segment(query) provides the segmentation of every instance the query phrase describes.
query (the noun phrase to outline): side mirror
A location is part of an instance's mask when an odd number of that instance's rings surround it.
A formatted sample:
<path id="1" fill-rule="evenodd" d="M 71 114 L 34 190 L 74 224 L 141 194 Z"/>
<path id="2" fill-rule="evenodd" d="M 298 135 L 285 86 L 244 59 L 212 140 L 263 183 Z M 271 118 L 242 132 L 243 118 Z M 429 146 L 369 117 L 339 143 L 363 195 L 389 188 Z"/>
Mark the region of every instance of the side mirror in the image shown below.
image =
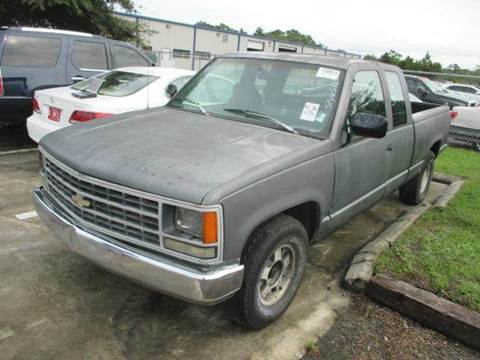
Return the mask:
<path id="1" fill-rule="evenodd" d="M 167 87 L 166 92 L 170 98 L 174 96 L 177 92 L 178 91 L 177 87 L 173 84 L 169 84 Z"/>
<path id="2" fill-rule="evenodd" d="M 373 138 L 382 138 L 386 135 L 388 127 L 387 119 L 383 116 L 375 114 L 365 113 L 356 113 L 351 122 L 351 128 L 354 134 L 361 136 Z"/>

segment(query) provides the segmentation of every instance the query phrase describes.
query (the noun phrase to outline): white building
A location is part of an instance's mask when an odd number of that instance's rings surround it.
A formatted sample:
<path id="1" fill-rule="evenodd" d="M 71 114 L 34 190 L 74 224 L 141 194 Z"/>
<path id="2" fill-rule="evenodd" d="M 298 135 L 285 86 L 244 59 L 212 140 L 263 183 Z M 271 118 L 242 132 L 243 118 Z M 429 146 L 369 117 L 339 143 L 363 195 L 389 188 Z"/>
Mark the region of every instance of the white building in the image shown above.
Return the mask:
<path id="1" fill-rule="evenodd" d="M 161 65 L 191 69 L 199 69 L 204 65 L 215 55 L 240 51 L 292 52 L 302 54 L 314 54 L 355 57 L 360 59 L 360 55 L 313 46 L 253 36 L 244 33 L 223 31 L 206 27 L 150 17 L 135 14 L 115 13 L 118 15 L 143 24 L 150 32 L 144 36 L 144 40 L 156 61 Z"/>

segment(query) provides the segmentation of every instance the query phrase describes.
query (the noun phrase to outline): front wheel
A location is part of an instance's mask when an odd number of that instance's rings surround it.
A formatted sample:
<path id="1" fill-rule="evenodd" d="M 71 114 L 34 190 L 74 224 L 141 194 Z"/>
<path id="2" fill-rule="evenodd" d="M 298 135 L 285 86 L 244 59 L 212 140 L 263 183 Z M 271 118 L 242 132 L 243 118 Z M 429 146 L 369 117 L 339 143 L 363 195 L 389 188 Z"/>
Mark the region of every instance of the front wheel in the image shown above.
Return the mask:
<path id="1" fill-rule="evenodd" d="M 407 204 L 413 205 L 417 205 L 423 202 L 425 198 L 428 193 L 433 173 L 434 167 L 435 155 L 430 152 L 430 156 L 423 167 L 422 171 L 409 181 L 401 187 L 399 192 L 401 201 Z"/>
<path id="2" fill-rule="evenodd" d="M 307 261 L 308 236 L 305 229 L 301 223 L 293 217 L 282 214 L 261 225 L 252 235 L 242 258 L 245 266 L 244 279 L 241 289 L 234 299 L 235 313 L 237 321 L 251 328 L 262 328 L 279 318 L 288 307 L 295 296 L 304 274 Z"/>

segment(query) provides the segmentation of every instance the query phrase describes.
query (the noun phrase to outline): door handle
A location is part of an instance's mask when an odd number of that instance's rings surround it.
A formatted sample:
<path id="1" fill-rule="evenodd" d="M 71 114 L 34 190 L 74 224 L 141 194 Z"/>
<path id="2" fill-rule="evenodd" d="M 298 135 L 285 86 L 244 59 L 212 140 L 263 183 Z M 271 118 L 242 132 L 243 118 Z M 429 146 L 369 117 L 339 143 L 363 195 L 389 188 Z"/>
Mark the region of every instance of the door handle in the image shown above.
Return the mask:
<path id="1" fill-rule="evenodd" d="M 389 144 L 388 146 L 387 144 L 386 151 L 392 151 L 393 149 L 393 148 L 392 144 Z"/>
<path id="2" fill-rule="evenodd" d="M 82 76 L 78 76 L 78 75 L 76 76 L 72 76 L 71 79 L 72 81 L 77 82 L 85 80 L 86 79 Z"/>

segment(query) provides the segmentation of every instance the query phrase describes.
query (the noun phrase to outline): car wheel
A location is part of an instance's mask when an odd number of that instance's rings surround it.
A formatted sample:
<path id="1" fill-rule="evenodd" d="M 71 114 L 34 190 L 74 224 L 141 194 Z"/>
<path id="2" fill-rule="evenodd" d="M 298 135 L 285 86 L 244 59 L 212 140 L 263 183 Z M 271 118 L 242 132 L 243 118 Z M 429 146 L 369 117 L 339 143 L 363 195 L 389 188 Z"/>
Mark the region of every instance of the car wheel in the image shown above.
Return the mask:
<path id="1" fill-rule="evenodd" d="M 425 198 L 428 193 L 433 173 L 434 167 L 435 155 L 430 152 L 430 156 L 426 162 L 421 172 L 414 177 L 401 187 L 399 192 L 401 201 L 407 204 L 413 205 L 417 205 L 423 202 Z"/>
<path id="2" fill-rule="evenodd" d="M 308 235 L 302 224 L 293 217 L 282 214 L 261 225 L 251 236 L 241 261 L 245 267 L 243 284 L 241 289 L 234 299 L 236 321 L 252 328 L 262 328 L 279 318 L 285 311 L 295 296 L 304 274 L 307 261 Z"/>

